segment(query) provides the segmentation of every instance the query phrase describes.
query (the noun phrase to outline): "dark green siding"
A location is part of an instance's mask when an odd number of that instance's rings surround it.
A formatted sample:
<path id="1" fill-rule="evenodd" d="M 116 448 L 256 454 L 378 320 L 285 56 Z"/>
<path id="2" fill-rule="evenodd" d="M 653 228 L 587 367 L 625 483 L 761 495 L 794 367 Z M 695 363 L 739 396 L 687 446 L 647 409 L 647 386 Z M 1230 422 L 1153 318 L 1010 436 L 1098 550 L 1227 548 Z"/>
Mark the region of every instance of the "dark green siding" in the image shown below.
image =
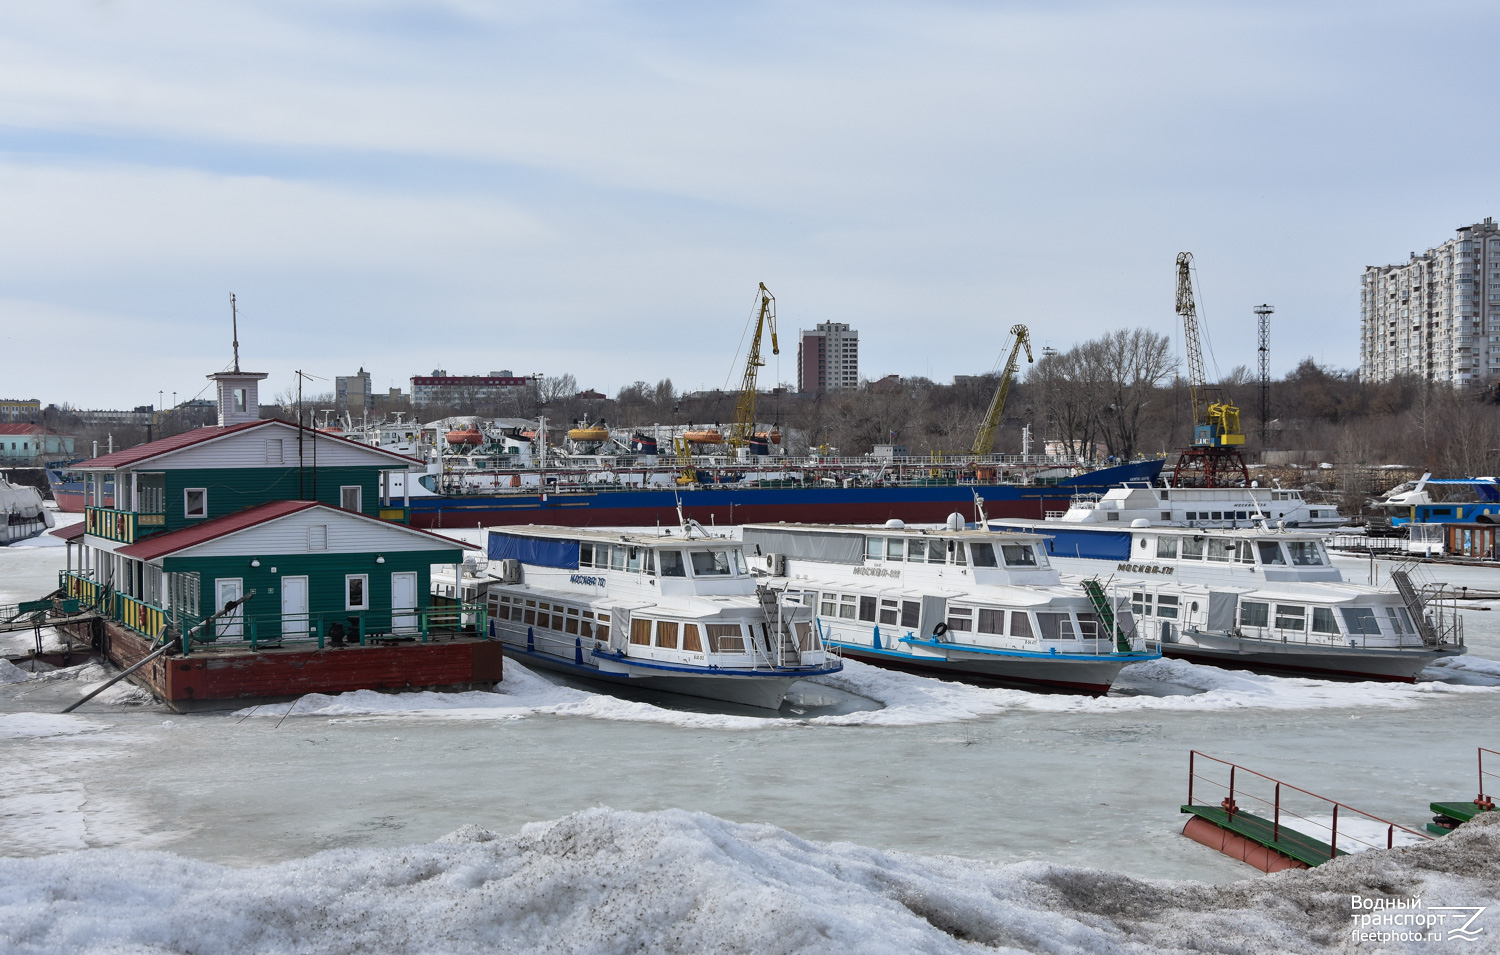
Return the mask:
<path id="1" fill-rule="evenodd" d="M 250 567 L 251 556 L 195 558 L 191 557 L 167 557 L 163 562 L 164 572 L 200 574 L 200 607 L 205 616 L 215 608 L 216 582 L 219 578 L 241 578 L 243 592 L 257 591 L 243 609 L 247 619 L 257 621 L 259 638 L 269 638 L 278 634 L 281 605 L 279 578 L 286 576 L 308 576 L 309 613 L 314 619 L 341 620 L 352 614 L 345 610 L 345 577 L 349 574 L 367 574 L 369 589 L 367 614 L 377 630 L 387 623 L 391 606 L 391 577 L 392 573 L 417 572 L 417 609 L 428 608 L 431 598 L 430 565 L 459 563 L 464 555 L 460 549 L 385 553 L 385 564 L 376 564 L 376 554 L 254 555 L 260 562 L 260 568 Z"/>
<path id="2" fill-rule="evenodd" d="M 361 513 L 378 517 L 379 504 L 379 467 L 361 466 L 316 469 L 289 467 L 175 470 L 166 472 L 166 499 L 165 532 L 202 523 L 202 519 L 185 518 L 185 488 L 207 488 L 208 519 L 224 516 L 266 503 L 287 500 L 314 500 L 339 507 L 341 486 L 359 485 L 362 489 Z"/>

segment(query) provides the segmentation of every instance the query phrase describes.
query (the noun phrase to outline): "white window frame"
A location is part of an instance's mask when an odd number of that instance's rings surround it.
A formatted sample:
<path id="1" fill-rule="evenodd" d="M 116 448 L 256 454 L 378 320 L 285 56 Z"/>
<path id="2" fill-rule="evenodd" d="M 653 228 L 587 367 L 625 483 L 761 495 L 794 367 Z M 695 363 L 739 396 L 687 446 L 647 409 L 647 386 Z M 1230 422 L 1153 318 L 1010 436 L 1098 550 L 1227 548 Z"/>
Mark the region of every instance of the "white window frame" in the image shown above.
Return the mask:
<path id="1" fill-rule="evenodd" d="M 206 519 L 208 510 L 207 488 L 184 488 L 184 519 Z M 201 494 L 202 507 L 200 513 L 194 513 L 189 507 L 190 496 L 195 492 Z"/>
<path id="2" fill-rule="evenodd" d="M 345 610 L 352 611 L 366 610 L 370 609 L 369 574 L 346 574 L 345 579 Z M 361 593 L 363 601 L 361 605 L 352 605 L 350 599 L 350 583 L 356 579 L 362 580 Z"/>
<path id="3" fill-rule="evenodd" d="M 340 487 L 340 508 L 357 512 L 362 512 L 362 485 L 345 485 Z M 356 498 L 356 507 L 352 508 L 348 508 L 344 506 L 345 496 L 348 491 L 354 491 Z"/>

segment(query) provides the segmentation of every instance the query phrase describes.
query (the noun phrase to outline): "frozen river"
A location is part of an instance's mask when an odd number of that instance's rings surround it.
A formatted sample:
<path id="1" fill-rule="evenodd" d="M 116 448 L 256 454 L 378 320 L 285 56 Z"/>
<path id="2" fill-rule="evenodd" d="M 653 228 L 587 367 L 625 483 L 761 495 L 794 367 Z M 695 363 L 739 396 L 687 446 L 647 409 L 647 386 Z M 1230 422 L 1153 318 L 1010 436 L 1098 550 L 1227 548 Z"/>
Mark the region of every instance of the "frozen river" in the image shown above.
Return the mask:
<path id="1" fill-rule="evenodd" d="M 1001 863 L 1040 860 L 1158 878 L 1222 882 L 1245 879 L 1253 871 L 1180 836 L 1189 749 L 1231 759 L 1420 830 L 1431 799 L 1473 796 L 1475 746 L 1497 744 L 1493 729 L 1500 685 L 1500 609 L 1464 611 L 1470 655 L 1457 666 L 1430 669 L 1416 686 L 1334 683 L 1233 673 L 1166 660 L 1128 668 L 1111 696 L 1096 700 L 961 686 L 851 665 L 778 719 L 667 707 L 554 684 L 511 663 L 498 693 L 385 695 L 362 693 L 229 714 L 176 716 L 126 690 L 87 705 L 68 718 L 54 715 L 103 673 L 96 667 L 0 684 L 0 841 L 6 855 L 27 856 L 94 847 L 163 849 L 182 857 L 243 867 L 303 858 L 326 848 L 378 849 L 430 842 L 469 825 L 502 834 L 593 807 L 643 811 L 686 809 L 733 821 L 773 824 L 805 839 Z M 61 548 L 0 548 L 0 604 L 36 596 L 54 586 Z M 1500 590 L 1500 572 L 1445 567 L 1449 582 Z M 1350 561 L 1346 576 L 1364 580 L 1368 565 Z"/>

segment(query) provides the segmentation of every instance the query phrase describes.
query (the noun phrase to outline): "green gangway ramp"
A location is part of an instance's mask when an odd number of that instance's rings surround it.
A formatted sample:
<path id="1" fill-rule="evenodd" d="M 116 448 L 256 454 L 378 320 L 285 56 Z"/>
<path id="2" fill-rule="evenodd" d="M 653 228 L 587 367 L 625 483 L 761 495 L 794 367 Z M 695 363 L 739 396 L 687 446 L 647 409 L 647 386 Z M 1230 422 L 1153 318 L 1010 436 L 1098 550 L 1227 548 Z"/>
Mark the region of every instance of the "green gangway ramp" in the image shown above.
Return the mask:
<path id="1" fill-rule="evenodd" d="M 1114 610 L 1106 596 L 1101 583 L 1097 576 L 1083 580 L 1082 586 L 1107 633 L 1116 633 L 1116 649 L 1120 652 L 1129 652 L 1131 648 L 1127 636 L 1116 631 L 1116 620 Z"/>
<path id="2" fill-rule="evenodd" d="M 1240 835 L 1256 843 L 1314 868 L 1335 857 L 1335 852 L 1329 844 L 1291 829 L 1284 824 L 1277 826 L 1274 821 L 1242 810 L 1228 811 L 1220 807 L 1201 805 L 1183 805 L 1180 812 L 1198 816 L 1207 820 L 1220 828 Z M 1345 850 L 1337 850 L 1337 855 L 1348 855 Z"/>

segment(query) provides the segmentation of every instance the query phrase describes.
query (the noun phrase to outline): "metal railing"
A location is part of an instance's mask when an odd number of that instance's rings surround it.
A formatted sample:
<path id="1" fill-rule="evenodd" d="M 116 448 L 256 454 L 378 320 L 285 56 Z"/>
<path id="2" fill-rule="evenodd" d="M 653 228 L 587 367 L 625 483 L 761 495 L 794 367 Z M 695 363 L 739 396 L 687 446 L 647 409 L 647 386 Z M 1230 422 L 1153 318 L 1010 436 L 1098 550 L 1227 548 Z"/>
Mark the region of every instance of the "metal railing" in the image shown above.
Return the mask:
<path id="1" fill-rule="evenodd" d="M 1190 749 L 1187 805 L 1221 809 L 1231 819 L 1240 813 L 1253 814 L 1240 804 L 1242 800 L 1263 813 L 1269 810 L 1273 841 L 1313 855 L 1332 858 L 1339 854 L 1395 846 L 1397 832 L 1424 841 L 1431 841 L 1431 836 L 1239 765 Z M 1331 824 L 1306 814 L 1314 810 L 1302 807 L 1306 801 L 1321 810 L 1327 806 L 1331 811 Z M 1214 795 L 1226 793 L 1216 806 L 1211 801 L 1197 802 L 1206 787 Z M 1373 834 L 1369 822 L 1383 828 L 1383 838 Z M 1200 761 L 1208 763 L 1208 772 L 1199 772 Z M 1288 808 L 1288 802 L 1299 798 L 1296 809 Z M 1283 820 L 1290 818 L 1298 828 L 1290 828 Z M 1340 848 L 1341 840 L 1352 848 Z"/>

